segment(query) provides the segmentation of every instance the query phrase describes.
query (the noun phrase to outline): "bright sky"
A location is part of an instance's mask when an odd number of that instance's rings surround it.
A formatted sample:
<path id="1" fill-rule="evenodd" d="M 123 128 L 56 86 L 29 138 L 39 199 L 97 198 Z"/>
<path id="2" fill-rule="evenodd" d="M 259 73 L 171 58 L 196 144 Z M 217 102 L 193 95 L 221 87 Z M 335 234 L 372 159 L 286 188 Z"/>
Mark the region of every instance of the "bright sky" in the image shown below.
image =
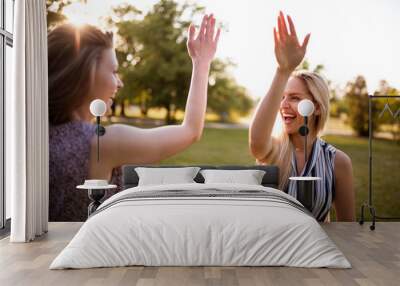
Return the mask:
<path id="1" fill-rule="evenodd" d="M 311 32 L 311 38 L 306 56 L 312 67 L 322 63 L 325 67 L 324 75 L 336 85 L 343 87 L 347 81 L 352 80 L 359 74 L 366 76 L 369 92 L 372 93 L 377 87 L 380 79 L 386 79 L 390 85 L 400 89 L 399 74 L 397 70 L 400 66 L 400 1 L 394 0 L 343 0 L 331 1 L 309 0 L 275 0 L 267 1 L 257 0 L 235 1 L 198 0 L 194 2 L 205 7 L 207 13 L 214 13 L 215 17 L 226 26 L 227 30 L 221 34 L 217 57 L 224 59 L 228 58 L 238 65 L 232 72 L 239 83 L 247 88 L 252 96 L 259 97 L 264 95 L 272 79 L 276 66 L 273 50 L 273 36 L 272 32 L 279 10 L 292 16 L 297 29 L 297 33 L 302 40 L 307 32 Z M 154 3 L 159 2 L 154 0 L 88 0 L 87 5 L 81 4 L 74 4 L 63 10 L 72 22 L 85 22 L 100 25 L 99 18 L 110 15 L 110 7 L 123 3 L 129 3 L 145 12 L 151 8 Z M 196 24 L 200 24 L 200 18 L 193 20 Z"/>

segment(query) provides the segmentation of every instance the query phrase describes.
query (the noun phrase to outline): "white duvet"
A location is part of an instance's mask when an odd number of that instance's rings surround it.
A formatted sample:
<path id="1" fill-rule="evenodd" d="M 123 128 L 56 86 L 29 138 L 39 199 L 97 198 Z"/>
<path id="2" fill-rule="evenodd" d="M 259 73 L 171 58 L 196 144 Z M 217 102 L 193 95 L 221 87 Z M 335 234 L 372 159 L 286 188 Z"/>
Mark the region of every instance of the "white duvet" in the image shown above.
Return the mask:
<path id="1" fill-rule="evenodd" d="M 184 184 L 134 187 L 121 192 L 108 199 L 99 207 L 99 211 L 85 222 L 72 240 L 50 265 L 50 269 L 106 267 L 135 265 L 156 266 L 272 266 L 315 267 L 350 268 L 350 264 L 313 217 L 294 205 L 301 204 L 290 196 L 276 189 L 252 185 L 224 184 L 194 184 Z M 292 202 L 293 205 L 274 199 L 235 197 L 197 197 L 147 198 L 117 201 L 124 197 L 139 192 L 180 190 L 204 192 L 208 190 L 227 191 L 264 191 L 273 197 Z"/>

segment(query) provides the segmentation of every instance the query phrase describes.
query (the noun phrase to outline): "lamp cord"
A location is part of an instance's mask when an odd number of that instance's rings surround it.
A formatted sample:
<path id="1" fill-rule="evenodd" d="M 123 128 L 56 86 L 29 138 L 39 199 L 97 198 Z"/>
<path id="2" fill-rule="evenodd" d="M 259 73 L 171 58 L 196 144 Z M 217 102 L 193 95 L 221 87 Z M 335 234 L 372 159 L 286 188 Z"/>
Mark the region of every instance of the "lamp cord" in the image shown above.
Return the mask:
<path id="1" fill-rule="evenodd" d="M 97 134 L 97 162 L 99 162 L 99 148 L 100 150 L 99 141 L 99 134 Z M 98 129 L 99 131 L 99 128 Z"/>
<path id="2" fill-rule="evenodd" d="M 306 126 L 305 130 L 306 130 L 305 134 L 306 132 L 305 137 L 305 146 L 304 150 L 305 158 L 304 164 L 306 165 L 308 157 L 307 159 L 307 145 L 308 129 L 307 125 L 308 123 L 307 116 L 305 116 L 304 118 L 305 128 Z"/>
<path id="3" fill-rule="evenodd" d="M 97 122 L 97 128 L 96 132 L 97 134 L 97 162 L 99 162 L 99 150 L 100 148 L 99 144 L 100 140 L 99 142 L 100 133 L 99 135 L 100 131 L 100 116 L 97 116 L 96 120 Z"/>

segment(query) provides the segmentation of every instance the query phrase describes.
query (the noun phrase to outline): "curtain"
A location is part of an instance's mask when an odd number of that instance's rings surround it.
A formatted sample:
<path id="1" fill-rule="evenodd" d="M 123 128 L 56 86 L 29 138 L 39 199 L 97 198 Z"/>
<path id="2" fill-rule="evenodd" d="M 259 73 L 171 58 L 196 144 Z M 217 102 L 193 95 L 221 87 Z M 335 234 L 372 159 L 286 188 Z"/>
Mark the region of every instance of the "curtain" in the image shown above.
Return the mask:
<path id="1" fill-rule="evenodd" d="M 6 100 L 6 185 L 11 191 L 11 242 L 28 242 L 48 231 L 48 194 L 49 190 L 48 151 L 48 97 L 47 66 L 47 32 L 45 0 L 20 0 L 15 2 L 14 43 L 13 54 L 14 68 L 12 78 L 12 93 Z"/>

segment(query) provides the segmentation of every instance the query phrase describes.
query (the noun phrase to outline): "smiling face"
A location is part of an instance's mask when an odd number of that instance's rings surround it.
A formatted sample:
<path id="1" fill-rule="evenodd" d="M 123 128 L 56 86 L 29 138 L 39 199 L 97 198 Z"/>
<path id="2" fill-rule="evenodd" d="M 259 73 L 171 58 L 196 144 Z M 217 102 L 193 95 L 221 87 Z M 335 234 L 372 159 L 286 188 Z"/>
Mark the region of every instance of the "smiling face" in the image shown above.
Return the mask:
<path id="1" fill-rule="evenodd" d="M 115 97 L 117 92 L 123 85 L 123 84 L 118 75 L 118 62 L 116 57 L 115 50 L 110 48 L 103 51 L 97 65 L 95 74 L 94 81 L 90 94 L 90 101 L 94 99 L 102 99 L 107 105 L 108 110 L 109 110 Z"/>
<path id="2" fill-rule="evenodd" d="M 293 134 L 297 133 L 299 129 L 304 123 L 304 119 L 298 112 L 298 105 L 301 100 L 306 99 L 312 100 L 315 106 L 315 110 L 313 115 L 309 117 L 309 123 L 308 125 L 311 131 L 314 125 L 315 116 L 320 114 L 319 106 L 314 99 L 303 80 L 296 77 L 291 77 L 288 82 L 285 89 L 280 106 L 280 113 L 283 124 L 284 129 L 287 134 Z"/>

